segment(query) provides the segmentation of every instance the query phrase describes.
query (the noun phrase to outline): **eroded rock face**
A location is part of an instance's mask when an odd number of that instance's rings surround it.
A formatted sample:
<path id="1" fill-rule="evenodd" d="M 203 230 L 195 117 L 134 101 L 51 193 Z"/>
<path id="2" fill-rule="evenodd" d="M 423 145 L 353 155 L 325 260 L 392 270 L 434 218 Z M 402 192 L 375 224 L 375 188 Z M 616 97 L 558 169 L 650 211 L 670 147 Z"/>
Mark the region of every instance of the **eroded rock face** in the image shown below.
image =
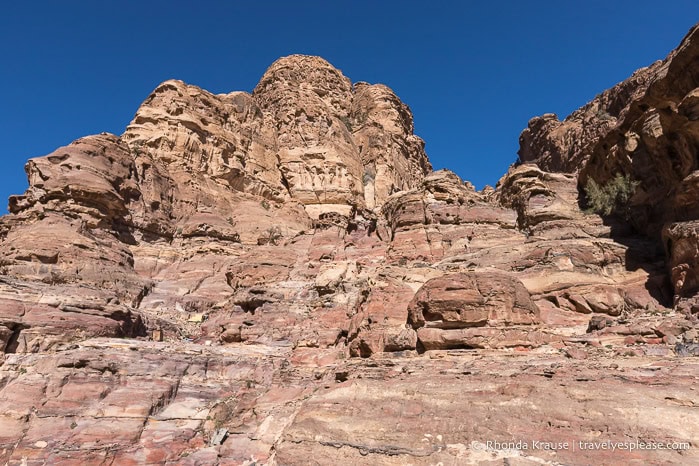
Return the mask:
<path id="1" fill-rule="evenodd" d="M 666 249 L 668 269 L 672 276 L 675 300 L 688 298 L 693 295 L 696 287 L 694 276 L 697 266 L 693 243 L 694 222 L 699 214 L 696 191 L 699 145 L 699 127 L 696 121 L 695 109 L 697 90 L 699 86 L 699 72 L 696 65 L 699 54 L 699 30 L 695 25 L 677 49 L 664 60 L 653 65 L 647 82 L 625 100 L 625 111 L 611 130 L 597 141 L 590 141 L 587 152 L 592 155 L 581 171 L 580 186 L 584 186 L 590 178 L 602 186 L 618 175 L 625 175 L 636 184 L 634 194 L 623 207 L 630 224 L 638 231 L 655 240 L 658 248 Z"/>
<path id="2" fill-rule="evenodd" d="M 697 267 L 699 263 L 699 234 L 697 221 L 681 222 L 668 225 L 663 232 L 663 239 L 669 255 L 669 265 L 671 273 L 671 279 L 676 298 L 693 297 L 699 290 L 699 277 Z"/>
<path id="3" fill-rule="evenodd" d="M 309 208 L 314 218 L 331 208 L 347 215 L 352 205 L 358 204 L 362 193 L 361 179 L 363 168 L 358 152 L 351 135 L 343 120 L 348 118 L 352 97 L 352 86 L 350 81 L 328 63 L 317 57 L 292 56 L 278 60 L 265 73 L 253 94 L 269 121 L 265 126 L 272 126 L 276 123 L 276 150 L 279 161 L 279 169 L 291 195 Z"/>
<path id="4" fill-rule="evenodd" d="M 658 450 L 642 452 L 596 450 L 580 452 L 580 444 L 603 438 L 618 441 L 628 440 L 620 432 L 628 432 L 634 437 L 644 430 L 650 438 L 662 438 L 673 441 L 690 438 L 697 424 L 681 401 L 691 398 L 692 375 L 696 370 L 694 362 L 660 369 L 657 361 L 644 366 L 629 366 L 629 362 L 640 363 L 643 357 L 619 362 L 600 358 L 584 361 L 551 355 L 496 355 L 492 353 L 468 355 L 454 351 L 437 360 L 392 364 L 378 360 L 372 378 L 353 379 L 311 398 L 300 410 L 277 447 L 278 464 L 294 464 L 301 458 L 314 458 L 319 464 L 336 462 L 363 464 L 498 464 L 570 464 L 630 462 L 637 460 L 655 462 L 693 462 L 697 452 L 692 447 L 684 451 Z M 664 417 L 646 427 L 639 427 L 633 417 L 649 407 L 688 419 L 681 424 Z M 552 443 L 569 443 L 566 448 L 546 449 L 535 443 L 542 438 Z M 526 451 L 521 446 L 507 450 L 512 438 L 527 444 Z M 651 386 L 650 380 L 667 381 L 671 385 Z M 480 447 L 489 440 L 492 448 Z M 460 416 L 446 414 L 459 411 Z M 624 400 L 616 398 L 623 392 Z"/>
<path id="5" fill-rule="evenodd" d="M 182 169 L 196 172 L 202 180 L 217 182 L 233 190 L 261 196 L 273 202 L 283 202 L 292 199 L 301 203 L 313 219 L 331 211 L 347 215 L 355 208 L 379 207 L 392 192 L 411 188 L 418 184 L 431 167 L 424 151 L 424 143 L 413 134 L 412 113 L 387 86 L 361 83 L 355 87 L 341 72 L 320 57 L 295 55 L 277 60 L 265 73 L 252 94 L 238 92 L 222 95 L 215 95 L 179 81 L 168 81 L 160 85 L 142 105 L 123 137 L 133 147 L 151 155 L 168 166 L 171 171 Z"/>
<path id="6" fill-rule="evenodd" d="M 393 238 L 387 250 L 387 266 L 379 269 L 367 297 L 353 317 L 348 336 L 351 355 L 367 356 L 383 351 L 402 351 L 410 349 L 422 339 L 431 341 L 430 347 L 513 347 L 530 348 L 562 341 L 564 335 L 584 335 L 591 318 L 603 315 L 615 322 L 631 315 L 636 319 L 648 318 L 672 305 L 672 293 L 665 283 L 667 276 L 661 252 L 651 240 L 630 236 L 618 241 L 609 237 L 612 229 L 596 215 L 580 211 L 575 176 L 544 172 L 533 166 L 523 165 L 512 170 L 501 180 L 496 194 L 478 193 L 452 173 L 443 170 L 428 176 L 420 188 L 393 196 L 383 208 L 386 224 L 376 229 L 386 237 Z M 523 326 L 513 323 L 500 325 L 452 329 L 420 327 L 417 335 L 413 335 L 408 310 L 411 296 L 432 279 L 449 286 L 449 276 L 463 273 L 497 277 L 504 275 L 514 282 L 521 281 L 538 310 L 538 318 Z M 486 319 L 488 304 L 470 306 L 481 319 Z M 604 330 L 604 339 L 611 338 L 616 331 L 628 332 L 613 325 Z M 463 312 L 467 308 L 462 300 L 455 308 Z"/>
<path id="7" fill-rule="evenodd" d="M 439 359 L 426 356 L 344 361 L 328 358 L 308 358 L 308 350 L 238 345 L 210 347 L 188 343 L 170 346 L 161 343 L 88 338 L 78 347 L 58 353 L 8 354 L 0 371 L 4 386 L 0 394 L 0 459 L 9 464 L 33 464 L 66 462 L 132 464 L 307 464 L 309 457 L 320 464 L 351 461 L 357 464 L 475 464 L 491 461 L 563 462 L 573 464 L 644 461 L 693 464 L 698 458 L 693 444 L 698 427 L 691 414 L 696 358 L 669 359 L 656 356 L 610 357 L 603 349 L 586 349 L 587 360 L 550 352 L 505 354 L 491 351 L 444 351 Z M 629 437 L 647 442 L 690 443 L 676 448 L 640 451 L 569 448 L 532 448 L 533 442 L 629 442 Z M 510 442 L 513 438 L 529 444 L 527 452 L 502 446 L 480 451 L 472 442 Z M 651 425 L 639 425 L 637 418 L 650 408 L 659 415 Z M 223 444 L 210 445 L 214 433 L 222 427 L 228 430 Z M 470 421 L 464 422 L 463 412 L 469 411 Z"/>
<path id="8" fill-rule="evenodd" d="M 482 346 L 481 340 L 486 339 L 493 333 L 473 331 L 477 327 L 502 328 L 538 323 L 538 309 L 531 299 L 523 284 L 508 274 L 492 271 L 449 274 L 428 281 L 418 291 L 408 307 L 408 322 L 417 332 L 418 343 L 424 350 L 447 349 L 451 347 L 477 347 Z M 491 342 L 490 345 L 497 347 L 499 342 Z M 463 332 L 464 328 L 472 331 Z"/>
<path id="9" fill-rule="evenodd" d="M 520 162 L 537 164 L 541 169 L 551 172 L 577 172 L 590 157 L 596 144 L 613 130 L 619 121 L 632 111 L 632 103 L 646 92 L 650 83 L 663 73 L 661 61 L 650 66 L 638 70 L 626 80 L 603 92 L 586 105 L 577 110 L 561 121 L 552 113 L 533 118 L 528 122 L 528 126 L 520 135 L 519 141 L 520 145 L 518 153 Z"/>
<path id="10" fill-rule="evenodd" d="M 367 207 L 372 209 L 381 207 L 391 194 L 416 187 L 423 180 L 423 175 L 431 172 L 431 165 L 424 155 L 424 142 L 413 134 L 413 118 L 410 109 L 385 85 L 360 82 L 354 85 L 355 93 L 351 109 L 349 126 L 352 130 L 352 135 L 359 152 L 363 167 L 362 180 L 364 199 Z"/>
<path id="11" fill-rule="evenodd" d="M 640 230 L 652 234 L 658 234 L 666 222 L 693 220 L 698 213 L 694 193 L 697 165 L 696 156 L 699 145 L 699 131 L 694 114 L 695 96 L 699 87 L 699 74 L 696 69 L 696 59 L 699 54 L 699 30 L 695 27 L 687 35 L 680 46 L 664 60 L 654 65 L 654 72 L 645 90 L 629 99 L 627 103 L 628 110 L 608 134 L 590 147 L 591 158 L 582 171 L 581 184 L 590 177 L 602 185 L 617 174 L 625 174 L 640 183 L 628 206 Z"/>
<path id="12" fill-rule="evenodd" d="M 639 232 L 658 240 L 668 224 L 696 219 L 699 213 L 696 192 L 699 145 L 696 105 L 699 86 L 699 72 L 696 65 L 699 54 L 699 31 L 695 25 L 677 49 L 670 53 L 668 57 L 634 73 L 629 79 L 605 92 L 560 123 L 552 114 L 533 119 L 520 138 L 520 159 L 525 162 L 533 162 L 547 171 L 580 172 L 579 185 L 581 191 L 590 179 L 603 186 L 619 175 L 628 176 L 637 186 L 624 209 L 629 224 Z"/>
<path id="13" fill-rule="evenodd" d="M 581 192 L 591 180 L 604 187 L 616 177 L 625 175 L 634 187 L 632 197 L 617 209 L 616 215 L 606 219 L 613 237 L 641 235 L 651 238 L 650 248 L 666 251 L 667 270 L 671 273 L 674 301 L 690 299 L 696 290 L 695 270 L 697 266 L 693 235 L 694 222 L 699 214 L 696 201 L 697 157 L 699 150 L 699 128 L 696 122 L 696 98 L 699 87 L 699 72 L 697 66 L 699 29 L 695 26 L 689 32 L 680 45 L 663 60 L 637 72 L 629 79 L 602 94 L 561 123 L 551 116 L 534 119 L 520 139 L 520 155 L 522 160 L 535 162 L 542 169 L 572 172 L 579 171 L 578 185 Z"/>
<path id="14" fill-rule="evenodd" d="M 213 94 L 173 79 L 160 85 L 143 104 L 123 135 L 92 135 L 26 164 L 30 187 L 24 195 L 10 198 L 10 215 L 0 218 L 0 462 L 11 464 L 293 464 L 351 462 L 359 464 L 432 464 L 523 461 L 581 463 L 693 461 L 696 451 L 663 450 L 610 457 L 606 451 L 475 451 L 473 441 L 548 441 L 629 440 L 692 442 L 699 434 L 699 426 L 687 412 L 696 370 L 690 356 L 699 353 L 696 304 L 696 231 L 689 218 L 667 225 L 663 242 L 639 234 L 622 219 L 586 212 L 574 168 L 588 160 L 587 149 L 602 143 L 639 111 L 634 101 L 676 92 L 659 81 L 666 72 L 690 88 L 692 32 L 683 48 L 606 93 L 562 123 L 549 116 L 534 121 L 523 135 L 523 164 L 511 168 L 495 187 L 478 191 L 447 169 L 432 173 L 422 140 L 414 135 L 411 112 L 386 85 L 354 84 L 321 57 L 291 56 L 275 61 L 252 93 Z M 644 427 L 636 420 L 649 406 L 664 419 L 684 419 Z M 687 94 L 676 112 L 693 119 L 696 96 Z M 582 176 L 603 176 L 594 150 Z M 662 119 L 648 123 L 648 132 L 667 131 Z M 607 410 L 624 413 L 610 421 Z M 626 145 L 646 144 L 639 136 Z M 647 202 L 649 212 L 661 204 Z"/>

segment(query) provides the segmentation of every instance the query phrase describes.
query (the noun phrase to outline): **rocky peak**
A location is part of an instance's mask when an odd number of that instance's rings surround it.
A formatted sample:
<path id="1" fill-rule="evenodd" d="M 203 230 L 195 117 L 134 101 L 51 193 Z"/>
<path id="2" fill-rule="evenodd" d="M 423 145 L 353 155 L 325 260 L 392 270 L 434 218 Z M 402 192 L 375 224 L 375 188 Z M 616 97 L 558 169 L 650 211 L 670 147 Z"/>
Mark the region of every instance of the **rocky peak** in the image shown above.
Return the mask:
<path id="1" fill-rule="evenodd" d="M 598 95 L 591 101 L 560 121 L 557 115 L 550 113 L 532 118 L 519 136 L 519 161 L 525 163 L 535 163 L 544 170 L 555 172 L 577 172 L 590 157 L 596 144 L 613 129 L 620 120 L 633 110 L 632 103 L 646 92 L 650 83 L 663 73 L 663 62 L 659 61 L 648 67 L 637 70 L 631 77 Z"/>
<path id="2" fill-rule="evenodd" d="M 327 108 L 329 114 L 333 116 L 347 116 L 352 99 L 352 82 L 328 62 L 321 57 L 302 55 L 291 55 L 277 60 L 268 68 L 255 88 L 253 94 L 264 110 L 275 112 L 284 107 L 285 103 L 294 107 L 299 104 L 293 101 L 300 94 L 306 99 L 313 100 L 313 94 L 319 98 Z"/>
<path id="3" fill-rule="evenodd" d="M 354 88 L 348 78 L 322 58 L 302 55 L 293 55 L 275 61 L 262 77 L 252 94 L 241 92 L 217 95 L 176 80 L 167 81 L 158 86 L 139 109 L 122 138 L 138 152 L 145 152 L 172 169 L 185 172 L 198 183 L 213 181 L 230 191 L 240 191 L 280 202 L 292 199 L 301 203 L 312 219 L 331 211 L 347 216 L 355 208 L 379 208 L 391 193 L 415 187 L 430 169 L 422 140 L 413 135 L 412 113 L 387 86 L 362 84 Z"/>

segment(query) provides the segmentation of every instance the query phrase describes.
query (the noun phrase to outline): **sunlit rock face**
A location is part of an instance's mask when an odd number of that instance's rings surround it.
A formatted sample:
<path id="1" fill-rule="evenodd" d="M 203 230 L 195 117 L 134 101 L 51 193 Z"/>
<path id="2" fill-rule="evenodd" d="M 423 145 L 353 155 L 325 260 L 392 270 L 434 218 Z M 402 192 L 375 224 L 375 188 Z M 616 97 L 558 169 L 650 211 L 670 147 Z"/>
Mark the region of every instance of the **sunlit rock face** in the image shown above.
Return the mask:
<path id="1" fill-rule="evenodd" d="M 349 215 L 353 208 L 380 207 L 390 193 L 415 187 L 431 168 L 424 150 L 424 143 L 413 134 L 412 112 L 385 86 L 360 83 L 353 87 L 351 81 L 326 61 L 318 57 L 295 55 L 277 60 L 265 73 L 251 95 L 243 92 L 215 95 L 173 79 L 160 85 L 142 105 L 123 137 L 130 145 L 141 149 L 173 169 L 191 170 L 232 190 L 246 192 L 279 202 L 292 199 L 301 203 L 312 218 L 331 212 Z"/>
<path id="2" fill-rule="evenodd" d="M 691 308 L 697 288 L 696 220 L 699 216 L 699 204 L 697 200 L 699 173 L 699 68 L 696 63 L 699 52 L 699 28 L 693 27 L 678 48 L 669 54 L 667 58 L 637 72 L 629 79 L 602 94 L 560 123 L 550 115 L 535 119 L 521 135 L 520 154 L 522 160 L 536 162 L 542 169 L 572 172 L 579 171 L 579 185 L 581 192 L 591 180 L 603 186 L 619 175 L 626 176 L 635 183 L 634 194 L 623 207 L 626 223 L 635 231 L 654 240 L 654 249 L 664 250 L 676 301 L 683 300 L 687 309 Z M 616 226 L 617 232 L 625 227 Z"/>
<path id="3" fill-rule="evenodd" d="M 560 122 L 553 114 L 533 119 L 521 137 L 520 164 L 511 167 L 496 185 L 479 191 L 448 169 L 433 172 L 407 106 L 384 84 L 353 83 L 323 58 L 295 55 L 274 61 L 253 91 L 214 94 L 176 80 L 165 81 L 147 97 L 123 135 L 91 135 L 27 163 L 28 191 L 10 199 L 10 214 L 0 220 L 0 463 L 17 464 L 345 464 L 464 464 L 523 461 L 519 451 L 471 449 L 472 442 L 547 441 L 627 441 L 641 436 L 650 441 L 692 442 L 699 437 L 699 427 L 688 414 L 696 376 L 699 252 L 694 201 L 697 65 L 695 29 L 667 59 L 639 71 Z M 578 464 L 699 462 L 696 449 L 635 451 L 544 449 L 526 452 L 536 464 Z M 621 172 L 640 182 L 627 207 L 604 217 L 586 209 L 585 183 L 590 178 L 601 184 Z M 638 412 L 650 409 L 657 415 L 652 427 L 638 420 Z"/>

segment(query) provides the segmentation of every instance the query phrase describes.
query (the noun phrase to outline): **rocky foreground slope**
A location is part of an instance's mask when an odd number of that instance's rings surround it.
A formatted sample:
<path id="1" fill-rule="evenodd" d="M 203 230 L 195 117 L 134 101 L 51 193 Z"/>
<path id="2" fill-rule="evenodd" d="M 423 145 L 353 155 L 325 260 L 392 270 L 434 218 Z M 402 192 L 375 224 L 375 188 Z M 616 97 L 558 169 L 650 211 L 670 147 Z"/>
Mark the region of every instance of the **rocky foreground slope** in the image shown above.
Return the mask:
<path id="1" fill-rule="evenodd" d="M 699 461 L 698 360 L 699 246 L 695 200 L 699 146 L 699 30 L 695 27 L 668 58 L 636 73 L 561 122 L 553 114 L 533 119 L 521 137 L 520 162 L 495 187 L 478 191 L 449 171 L 432 172 L 422 141 L 414 135 L 411 111 L 385 86 L 351 82 L 327 62 L 317 57 L 290 56 L 273 63 L 254 91 L 215 95 L 179 81 L 165 81 L 146 99 L 123 135 L 91 135 L 26 164 L 30 187 L 24 195 L 10 197 L 10 214 L 0 219 L 0 407 L 0 461 L 9 464 L 588 464 L 688 464 Z M 603 186 L 618 175 L 630 176 L 636 189 L 626 206 L 602 217 L 585 209 L 588 179 Z M 654 449 L 631 449 L 653 443 Z"/>

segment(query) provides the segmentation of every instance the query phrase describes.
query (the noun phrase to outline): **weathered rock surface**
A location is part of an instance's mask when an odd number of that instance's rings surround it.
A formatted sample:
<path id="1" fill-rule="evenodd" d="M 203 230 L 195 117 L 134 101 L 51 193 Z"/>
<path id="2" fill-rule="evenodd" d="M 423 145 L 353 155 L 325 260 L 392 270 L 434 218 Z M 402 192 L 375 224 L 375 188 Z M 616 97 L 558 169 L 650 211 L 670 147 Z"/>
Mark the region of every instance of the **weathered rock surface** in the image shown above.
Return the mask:
<path id="1" fill-rule="evenodd" d="M 487 346 L 495 347 L 503 344 L 512 346 L 521 345 L 520 341 L 496 343 L 491 341 L 502 335 L 510 337 L 518 332 L 517 326 L 539 323 L 539 311 L 523 284 L 508 274 L 500 272 L 483 271 L 447 274 L 430 280 L 418 290 L 408 308 L 408 322 L 417 332 L 417 345 L 422 350 L 477 347 L 484 347 L 483 340 L 489 341 Z M 498 328 L 502 331 L 494 333 L 490 330 Z"/>
<path id="2" fill-rule="evenodd" d="M 76 348 L 57 353 L 7 354 L 0 375 L 4 387 L 0 395 L 0 456 L 8 464 L 80 463 L 85 464 L 323 464 L 354 461 L 358 464 L 434 464 L 438 462 L 468 464 L 514 461 L 549 464 L 608 463 L 642 461 L 688 464 L 698 460 L 696 448 L 684 448 L 696 440 L 697 418 L 693 415 L 696 360 L 643 356 L 609 357 L 604 349 L 593 349 L 585 361 L 573 360 L 557 352 L 528 353 L 446 352 L 436 359 L 427 356 L 344 361 L 303 360 L 298 350 L 257 345 L 210 347 L 186 343 L 175 344 L 88 338 Z M 668 443 L 675 448 L 637 451 L 581 447 L 579 442 Z M 512 442 L 513 438 L 528 445 L 528 450 L 495 446 L 479 448 L 487 442 Z M 209 445 L 215 430 L 224 427 L 229 433 L 221 445 Z M 639 421 L 650 409 L 655 415 L 652 424 Z M 569 443 L 568 447 L 546 448 L 540 443 Z M 351 374 L 342 382 L 338 374 Z"/>
<path id="3" fill-rule="evenodd" d="M 589 159 L 596 144 L 614 129 L 618 122 L 631 111 L 631 104 L 646 92 L 650 83 L 662 73 L 662 62 L 656 62 L 650 66 L 638 70 L 626 80 L 603 92 L 586 105 L 577 110 L 560 122 L 557 116 L 551 113 L 532 118 L 528 123 L 528 127 L 520 134 L 519 160 L 524 163 L 534 162 L 542 169 L 553 172 L 575 172 Z"/>
<path id="4" fill-rule="evenodd" d="M 353 207 L 379 207 L 390 193 L 414 187 L 432 169 L 424 151 L 424 143 L 413 134 L 412 112 L 385 86 L 360 83 L 355 86 L 338 70 L 321 58 L 296 55 L 277 60 L 266 72 L 252 94 L 238 92 L 222 95 L 213 95 L 199 88 L 175 80 L 162 83 L 142 105 L 123 137 L 135 150 L 150 155 L 172 172 L 186 171 L 195 185 L 206 184 L 261 196 L 272 202 L 285 202 L 292 199 L 302 204 L 313 219 L 328 211 L 349 215 Z M 187 186 L 183 197 L 191 201 L 194 187 Z"/>
<path id="5" fill-rule="evenodd" d="M 92 135 L 27 163 L 29 190 L 10 199 L 10 214 L 0 220 L 0 461 L 9 464 L 485 464 L 696 463 L 699 427 L 693 383 L 697 377 L 699 258 L 690 174 L 697 70 L 694 29 L 676 52 L 606 92 L 562 122 L 549 115 L 532 121 L 521 137 L 521 165 L 511 168 L 494 189 L 476 190 L 447 169 L 432 173 L 422 140 L 414 135 L 411 110 L 385 85 L 353 84 L 321 57 L 293 56 L 276 60 L 253 91 L 216 95 L 176 80 L 164 82 L 145 101 L 123 135 Z M 602 183 L 620 170 L 642 183 L 631 201 L 632 223 L 619 214 L 603 217 L 583 210 L 586 178 Z M 668 449 L 608 451 L 579 442 L 669 442 Z M 662 166 L 681 153 L 682 170 L 669 189 Z M 479 445 L 488 442 L 520 442 L 517 447 Z M 655 180 L 643 159 L 659 166 Z M 639 162 L 621 160 L 636 150 Z M 535 442 L 562 443 L 552 450 Z M 638 137 L 621 138 L 632 129 Z"/>
<path id="6" fill-rule="evenodd" d="M 699 147 L 699 125 L 692 113 L 693 97 L 699 87 L 699 77 L 695 68 L 696 58 L 699 54 L 699 30 L 696 26 L 689 33 L 679 48 L 673 52 L 657 66 L 657 71 L 643 94 L 629 102 L 629 111 L 617 124 L 612 131 L 592 147 L 590 160 L 582 173 L 581 182 L 591 178 L 602 185 L 617 174 L 627 174 L 639 183 L 636 193 L 630 200 L 628 207 L 639 229 L 656 236 L 667 222 L 694 220 L 698 212 L 693 189 L 698 168 L 696 155 Z"/>
<path id="7" fill-rule="evenodd" d="M 448 274 L 429 281 L 416 293 L 409 307 L 408 322 L 415 327 L 431 327 L 443 329 L 502 325 L 526 325 L 538 322 L 538 310 L 531 300 L 528 292 L 522 283 L 507 274 L 499 272 L 472 272 L 468 273 Z"/>

